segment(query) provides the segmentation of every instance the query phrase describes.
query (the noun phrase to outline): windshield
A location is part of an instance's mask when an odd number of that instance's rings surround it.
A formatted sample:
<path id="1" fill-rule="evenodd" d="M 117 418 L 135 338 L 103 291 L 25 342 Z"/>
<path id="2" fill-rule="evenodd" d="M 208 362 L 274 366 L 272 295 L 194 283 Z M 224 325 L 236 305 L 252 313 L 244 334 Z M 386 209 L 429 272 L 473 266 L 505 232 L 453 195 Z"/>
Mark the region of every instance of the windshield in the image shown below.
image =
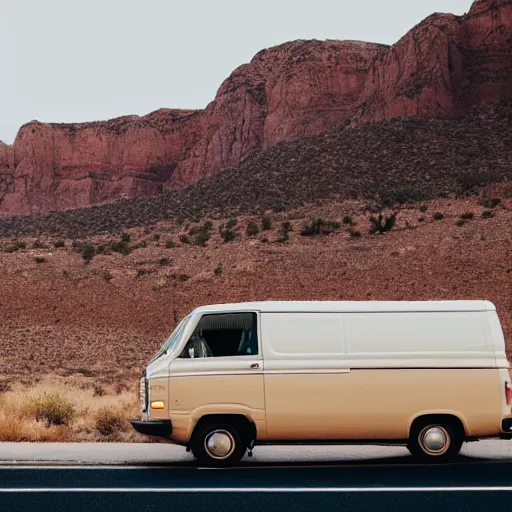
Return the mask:
<path id="1" fill-rule="evenodd" d="M 164 351 L 168 352 L 172 349 L 179 339 L 187 324 L 191 316 L 187 316 L 180 322 L 170 335 L 169 337 L 161 347 L 160 352 L 164 352 Z"/>

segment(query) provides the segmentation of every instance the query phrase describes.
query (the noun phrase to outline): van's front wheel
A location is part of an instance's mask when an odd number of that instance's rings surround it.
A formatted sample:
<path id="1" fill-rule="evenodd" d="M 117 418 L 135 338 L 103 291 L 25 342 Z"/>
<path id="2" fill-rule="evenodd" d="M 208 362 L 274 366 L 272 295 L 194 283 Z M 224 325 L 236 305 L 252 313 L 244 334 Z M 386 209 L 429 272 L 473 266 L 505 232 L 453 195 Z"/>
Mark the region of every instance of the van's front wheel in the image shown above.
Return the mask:
<path id="1" fill-rule="evenodd" d="M 208 421 L 198 428 L 191 439 L 190 448 L 195 458 L 199 464 L 214 467 L 227 467 L 235 465 L 242 459 L 246 451 L 246 443 L 244 444 L 243 437 L 233 425 L 224 422 Z"/>
<path id="2" fill-rule="evenodd" d="M 424 462 L 437 463 L 447 462 L 454 459 L 459 453 L 463 442 L 463 438 L 459 433 L 457 428 L 449 422 L 420 419 L 415 423 L 411 429 L 409 441 L 407 447 L 414 457 Z"/>

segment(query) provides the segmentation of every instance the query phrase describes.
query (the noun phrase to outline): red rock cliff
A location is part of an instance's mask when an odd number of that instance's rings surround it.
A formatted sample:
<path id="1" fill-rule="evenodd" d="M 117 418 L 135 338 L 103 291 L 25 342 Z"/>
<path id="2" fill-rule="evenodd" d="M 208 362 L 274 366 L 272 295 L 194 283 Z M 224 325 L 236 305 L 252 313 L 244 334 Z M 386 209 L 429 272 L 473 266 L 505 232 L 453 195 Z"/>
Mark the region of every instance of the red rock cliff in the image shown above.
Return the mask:
<path id="1" fill-rule="evenodd" d="M 251 62 L 238 68 L 221 86 L 214 101 L 203 111 L 184 111 L 162 110 L 144 117 L 126 117 L 106 122 L 71 125 L 52 125 L 33 122 L 21 128 L 13 147 L 0 146 L 0 214 L 81 207 L 129 196 L 158 193 L 163 189 L 184 187 L 225 167 L 235 167 L 268 146 L 297 136 L 318 134 L 342 123 L 374 122 L 398 116 L 461 117 L 472 107 L 488 102 L 512 98 L 512 0 L 477 0 L 465 16 L 434 14 L 416 26 L 392 47 L 369 43 L 340 41 L 297 41 L 259 52 Z"/>

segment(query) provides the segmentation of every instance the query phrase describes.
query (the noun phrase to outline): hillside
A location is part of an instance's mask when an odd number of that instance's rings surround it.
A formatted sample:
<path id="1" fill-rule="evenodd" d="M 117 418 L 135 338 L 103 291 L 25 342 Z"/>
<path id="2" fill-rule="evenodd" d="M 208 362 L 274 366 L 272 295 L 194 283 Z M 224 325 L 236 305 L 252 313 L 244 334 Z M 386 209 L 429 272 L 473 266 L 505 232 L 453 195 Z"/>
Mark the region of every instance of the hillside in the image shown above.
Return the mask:
<path id="1" fill-rule="evenodd" d="M 363 208 L 376 208 L 446 196 L 459 196 L 488 183 L 512 180 L 512 103 L 505 103 L 476 110 L 459 120 L 436 120 L 416 118 L 397 119 L 353 127 L 346 125 L 319 136 L 303 137 L 290 142 L 282 142 L 262 153 L 238 169 L 225 170 L 182 190 L 170 191 L 156 196 L 135 198 L 86 209 L 29 216 L 17 216 L 0 219 L 0 237 L 35 236 L 50 234 L 78 238 L 140 226 L 148 226 L 165 219 L 179 222 L 196 218 L 219 218 L 247 214 L 261 214 L 267 211 L 279 211 L 335 200 L 357 199 Z"/>
<path id="2" fill-rule="evenodd" d="M 396 300 L 485 299 L 495 301 L 506 332 L 508 348 L 512 352 L 512 187 L 510 183 L 486 187 L 485 194 L 457 199 L 438 199 L 403 208 L 398 214 L 396 228 L 382 236 L 369 234 L 369 212 L 353 213 L 354 204 L 332 202 L 328 205 L 271 214 L 265 227 L 260 216 L 240 216 L 236 222 L 214 221 L 208 229 L 200 222 L 179 226 L 163 221 L 153 228 L 131 229 L 125 243 L 110 234 L 89 238 L 85 243 L 94 246 L 96 253 L 88 264 L 84 259 L 84 245 L 73 245 L 73 239 L 46 236 L 39 239 L 25 237 L 1 242 L 0 261 L 0 371 L 2 379 L 31 381 L 47 374 L 69 375 L 80 374 L 95 378 L 94 383 L 135 385 L 135 380 L 144 365 L 180 318 L 194 307 L 210 303 L 253 300 Z M 334 224 L 324 235 L 302 236 L 303 227 L 317 217 Z M 224 236 L 227 229 L 233 233 L 232 237 Z M 255 223 L 248 233 L 249 222 Z"/>

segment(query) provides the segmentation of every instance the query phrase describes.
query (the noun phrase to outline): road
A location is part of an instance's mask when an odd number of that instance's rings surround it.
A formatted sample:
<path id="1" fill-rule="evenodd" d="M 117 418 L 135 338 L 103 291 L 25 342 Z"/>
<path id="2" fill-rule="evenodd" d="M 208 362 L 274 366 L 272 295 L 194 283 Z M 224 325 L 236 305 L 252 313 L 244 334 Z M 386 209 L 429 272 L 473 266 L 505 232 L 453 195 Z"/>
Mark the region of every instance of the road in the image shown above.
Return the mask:
<path id="1" fill-rule="evenodd" d="M 405 449 L 398 447 L 256 447 L 253 459 L 245 459 L 241 468 L 218 470 L 196 467 L 189 454 L 179 447 L 161 444 L 124 445 L 104 444 L 0 444 L 0 510 L 21 511 L 61 511 L 138 510 L 234 511 L 277 510 L 333 510 L 390 511 L 459 510 L 480 512 L 506 506 L 512 498 L 512 441 L 486 441 L 465 446 L 456 463 L 442 466 L 415 464 Z"/>

